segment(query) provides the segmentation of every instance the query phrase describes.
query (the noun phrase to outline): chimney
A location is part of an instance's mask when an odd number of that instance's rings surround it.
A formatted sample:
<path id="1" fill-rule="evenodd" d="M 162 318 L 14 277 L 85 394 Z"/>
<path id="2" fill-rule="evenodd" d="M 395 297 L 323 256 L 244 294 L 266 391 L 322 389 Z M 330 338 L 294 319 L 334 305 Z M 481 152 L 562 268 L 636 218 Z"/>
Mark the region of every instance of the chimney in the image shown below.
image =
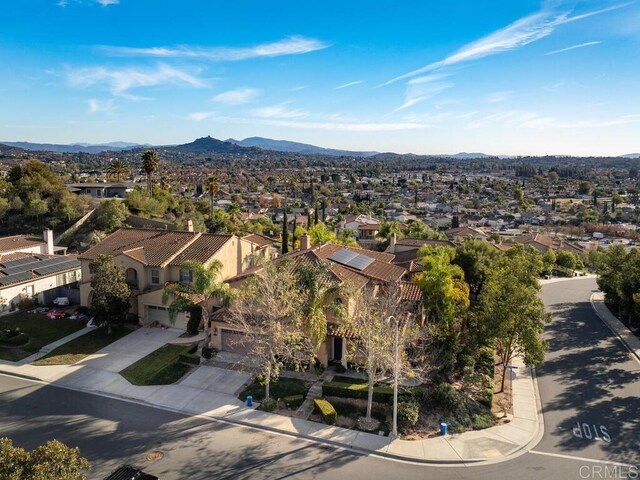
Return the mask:
<path id="1" fill-rule="evenodd" d="M 310 248 L 311 246 L 310 236 L 306 234 L 301 236 L 300 241 L 300 250 L 306 250 Z"/>
<path id="2" fill-rule="evenodd" d="M 395 232 L 394 232 L 391 237 L 390 242 L 390 252 L 394 254 L 396 253 L 396 246 L 397 236 Z"/>
<path id="3" fill-rule="evenodd" d="M 194 232 L 194 229 L 193 222 L 190 218 L 186 223 L 186 230 L 189 232 Z"/>
<path id="4" fill-rule="evenodd" d="M 53 231 L 50 229 L 45 229 L 43 233 L 43 238 L 46 243 L 46 251 L 45 253 L 49 255 L 54 255 L 54 250 Z"/>

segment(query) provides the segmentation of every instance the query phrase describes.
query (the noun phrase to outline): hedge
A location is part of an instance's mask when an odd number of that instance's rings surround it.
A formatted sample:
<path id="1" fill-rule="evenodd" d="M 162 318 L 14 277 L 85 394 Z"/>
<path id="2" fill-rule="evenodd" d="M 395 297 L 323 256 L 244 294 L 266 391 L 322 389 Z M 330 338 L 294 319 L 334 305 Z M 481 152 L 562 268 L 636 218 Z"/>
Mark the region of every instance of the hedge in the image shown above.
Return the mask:
<path id="1" fill-rule="evenodd" d="M 188 348 L 187 353 L 192 354 L 193 354 L 197 351 L 198 345 L 199 344 L 195 343 Z"/>
<path id="2" fill-rule="evenodd" d="M 179 362 L 195 365 L 199 365 L 200 363 L 200 357 L 197 355 L 193 353 L 181 353 L 179 357 Z"/>
<path id="3" fill-rule="evenodd" d="M 365 383 L 353 383 L 331 382 L 327 382 L 322 385 L 322 390 L 323 396 L 330 396 L 347 398 L 366 399 L 368 398 L 368 385 Z M 393 387 L 385 385 L 374 387 L 373 401 L 383 403 L 391 403 L 393 396 Z"/>
<path id="4" fill-rule="evenodd" d="M 282 399 L 286 405 L 288 407 L 293 408 L 297 408 L 301 406 L 303 404 L 304 400 L 304 395 L 299 394 L 301 395 L 295 395 L 287 396 Z"/>
<path id="5" fill-rule="evenodd" d="M 331 425 L 335 423 L 337 418 L 337 413 L 334 407 L 327 401 L 323 399 L 319 398 L 314 398 L 314 407 L 315 411 L 319 413 L 324 423 Z"/>
<path id="6" fill-rule="evenodd" d="M 262 402 L 260 406 L 261 409 L 267 412 L 271 412 L 275 410 L 277 407 L 277 401 L 274 399 L 270 399 Z"/>

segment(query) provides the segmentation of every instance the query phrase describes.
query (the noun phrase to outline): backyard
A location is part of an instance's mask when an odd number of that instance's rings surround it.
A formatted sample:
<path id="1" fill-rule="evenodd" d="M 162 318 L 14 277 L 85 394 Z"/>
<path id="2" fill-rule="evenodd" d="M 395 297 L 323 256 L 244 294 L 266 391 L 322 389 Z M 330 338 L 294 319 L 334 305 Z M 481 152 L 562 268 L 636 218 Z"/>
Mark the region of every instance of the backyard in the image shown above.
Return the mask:
<path id="1" fill-rule="evenodd" d="M 32 314 L 25 312 L 18 312 L 0 318 L 0 360 L 18 361 L 38 352 L 41 348 L 51 343 L 77 331 L 85 327 L 86 322 L 81 320 L 72 320 L 68 318 L 64 318 L 53 320 L 41 314 Z"/>

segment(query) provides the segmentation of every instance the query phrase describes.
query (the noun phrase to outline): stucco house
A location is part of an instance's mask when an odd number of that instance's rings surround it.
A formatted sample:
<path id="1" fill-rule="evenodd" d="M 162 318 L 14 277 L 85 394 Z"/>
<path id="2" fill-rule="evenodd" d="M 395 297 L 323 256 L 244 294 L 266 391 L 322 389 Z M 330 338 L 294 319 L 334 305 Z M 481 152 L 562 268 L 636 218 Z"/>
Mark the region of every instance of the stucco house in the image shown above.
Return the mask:
<path id="1" fill-rule="evenodd" d="M 403 280 L 407 272 L 404 268 L 393 264 L 394 255 L 387 253 L 328 243 L 310 246 L 309 237 L 306 235 L 301 238 L 301 249 L 278 257 L 274 262 L 293 261 L 295 265 L 323 262 L 328 265 L 331 276 L 331 281 L 337 285 L 348 285 L 352 288 L 361 289 L 370 286 L 379 288 L 393 284 L 400 287 L 403 300 L 411 302 L 417 311 L 421 312 L 421 295 L 417 285 Z M 339 320 L 335 318 L 331 310 L 327 309 L 328 332 L 325 340 L 316 353 L 317 358 L 325 366 L 331 363 L 340 363 L 346 366 L 346 353 L 348 338 L 344 337 L 339 326 Z M 212 316 L 212 345 L 219 350 L 242 354 L 247 352 L 247 346 L 237 341 L 238 336 L 244 334 L 225 321 L 226 312 L 223 308 Z M 260 272 L 263 267 L 257 267 L 227 280 L 231 287 L 238 288 L 247 278 Z M 351 309 L 352 301 L 348 298 L 327 298 L 326 303 L 339 302 Z"/>
<path id="2" fill-rule="evenodd" d="M 259 247 L 255 240 L 241 239 L 234 235 L 225 235 L 202 233 L 191 231 L 172 231 L 153 229 L 128 228 L 116 231 L 101 242 L 79 256 L 82 268 L 81 301 L 82 306 L 91 306 L 91 274 L 89 266 L 91 261 L 102 255 L 112 256 L 115 262 L 125 269 L 126 278 L 134 293 L 131 309 L 146 325 L 153 322 L 185 329 L 188 318 L 186 313 L 179 314 L 173 323 L 170 320 L 167 306 L 162 303 L 162 292 L 168 282 L 192 282 L 192 272 L 181 268 L 186 261 L 198 261 L 206 266 L 218 259 L 222 264 L 222 278 L 227 279 L 236 276 L 251 265 L 251 260 L 256 254 L 265 255 L 268 250 Z"/>
<path id="3" fill-rule="evenodd" d="M 128 183 L 76 183 L 72 184 L 68 184 L 67 187 L 71 192 L 80 195 L 89 195 L 95 198 L 124 198 L 126 193 L 133 190 L 133 185 Z"/>

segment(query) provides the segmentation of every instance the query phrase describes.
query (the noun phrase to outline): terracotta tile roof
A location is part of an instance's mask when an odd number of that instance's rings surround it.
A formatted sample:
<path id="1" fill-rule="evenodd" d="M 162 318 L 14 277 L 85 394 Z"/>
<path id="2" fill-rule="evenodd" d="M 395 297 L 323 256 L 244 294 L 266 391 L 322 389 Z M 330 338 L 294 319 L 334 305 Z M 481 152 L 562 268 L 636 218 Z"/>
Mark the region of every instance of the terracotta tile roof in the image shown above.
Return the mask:
<path id="1" fill-rule="evenodd" d="M 144 247 L 139 247 L 123 252 L 123 254 L 143 264 L 146 264 L 146 256 L 144 251 Z"/>
<path id="2" fill-rule="evenodd" d="M 400 291 L 401 299 L 411 301 L 422 301 L 422 293 L 419 287 L 415 283 L 409 282 L 400 282 L 400 287 L 401 293 Z"/>
<path id="3" fill-rule="evenodd" d="M 379 231 L 380 229 L 380 225 L 378 224 L 362 224 L 357 227 L 359 229 L 357 230 L 370 231 Z"/>
<path id="4" fill-rule="evenodd" d="M 0 238 L 0 253 L 3 252 L 10 251 L 18 249 L 29 248 L 46 245 L 42 238 L 24 235 L 13 235 L 15 236 L 3 237 Z"/>
<path id="5" fill-rule="evenodd" d="M 268 237 L 262 235 L 256 234 L 250 234 L 243 237 L 242 238 L 261 247 L 269 246 L 274 244 L 274 240 Z"/>
<path id="6" fill-rule="evenodd" d="M 391 263 L 395 256 L 391 254 L 379 252 L 375 252 L 370 250 L 328 243 L 311 248 L 320 258 L 327 259 L 335 253 L 344 249 L 349 250 L 374 259 L 372 263 L 362 270 L 357 270 L 357 273 L 376 280 L 380 280 L 384 282 L 399 281 L 406 272 L 405 269 Z M 343 265 L 344 268 L 352 269 Z"/>
<path id="7" fill-rule="evenodd" d="M 473 236 L 486 237 L 486 234 L 480 230 L 469 227 L 463 226 L 464 227 L 451 228 L 444 232 L 448 235 L 461 236 Z"/>
<path id="8" fill-rule="evenodd" d="M 131 251 L 135 249 L 142 249 L 146 260 L 145 265 L 154 266 L 162 266 L 172 259 L 202 234 L 192 232 L 159 230 L 155 229 L 132 229 L 119 229 L 101 242 L 80 255 L 80 259 L 92 260 L 101 255 L 109 255 L 114 256 L 126 251 Z"/>
<path id="9" fill-rule="evenodd" d="M 327 258 L 336 252 L 343 249 L 349 250 L 375 259 L 376 260 L 388 263 L 392 262 L 394 258 L 394 254 L 375 251 L 357 247 L 353 247 L 329 243 L 319 245 L 311 248 L 322 258 Z"/>
<path id="10" fill-rule="evenodd" d="M 204 264 L 225 244 L 234 236 L 232 235 L 206 234 L 202 234 L 185 249 L 180 253 L 169 263 L 170 265 L 179 266 L 185 262 L 194 260 Z"/>

